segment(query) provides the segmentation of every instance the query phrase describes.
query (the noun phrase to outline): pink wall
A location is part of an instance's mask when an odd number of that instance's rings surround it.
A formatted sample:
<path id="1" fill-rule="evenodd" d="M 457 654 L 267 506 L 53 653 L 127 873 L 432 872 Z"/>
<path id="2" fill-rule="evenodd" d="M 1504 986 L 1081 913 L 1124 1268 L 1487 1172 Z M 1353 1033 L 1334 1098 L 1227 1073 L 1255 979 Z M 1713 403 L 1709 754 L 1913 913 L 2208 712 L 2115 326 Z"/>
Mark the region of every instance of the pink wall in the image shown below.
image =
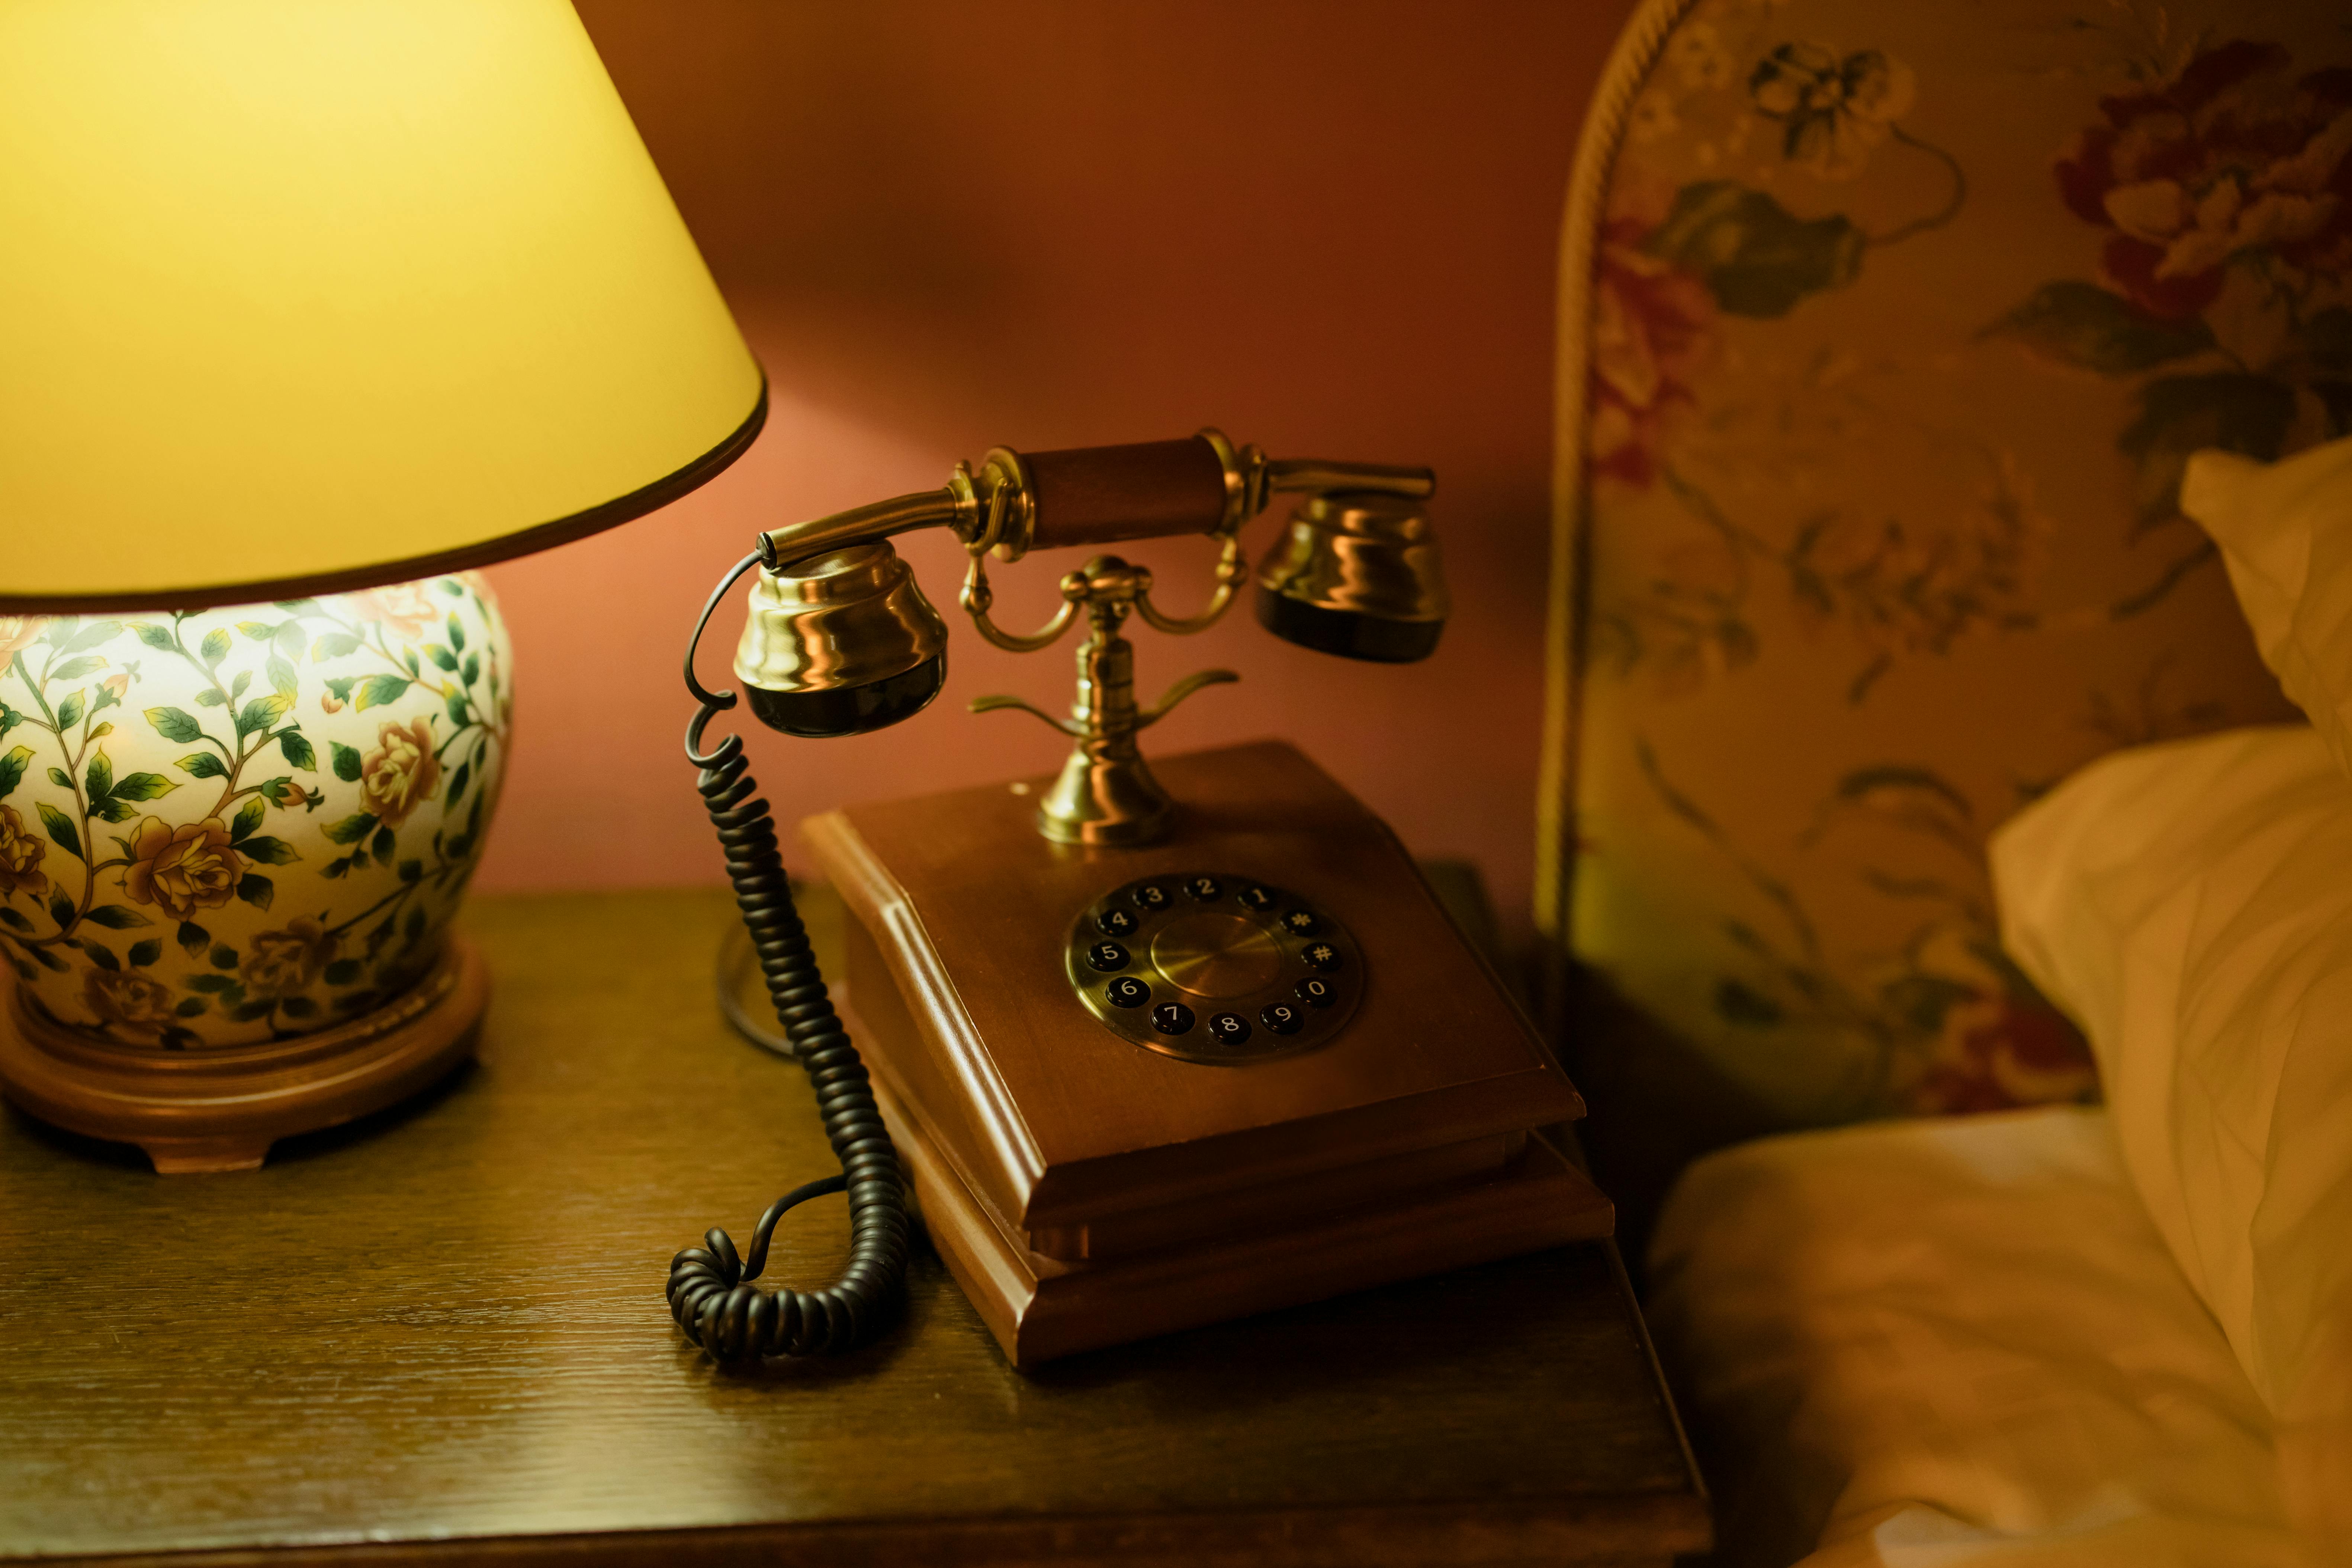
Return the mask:
<path id="1" fill-rule="evenodd" d="M 1538 720 L 1556 228 L 1577 125 L 1626 0 L 1418 4 L 1034 0 L 1025 4 L 579 0 L 582 14 L 772 382 L 768 433 L 733 470 L 656 517 L 492 572 L 520 646 L 520 741 L 480 886 L 498 890 L 713 881 L 720 868 L 677 748 L 688 704 L 676 661 L 700 599 L 756 529 L 941 482 L 952 462 L 999 442 L 1034 448 L 1182 436 L 1208 422 L 1274 453 L 1431 463 L 1456 610 L 1437 656 L 1415 668 L 1365 666 L 1297 650 L 1263 634 L 1246 612 L 1195 639 L 1136 635 L 1145 698 L 1204 664 L 1239 668 L 1244 683 L 1202 693 L 1152 734 L 1161 752 L 1277 732 L 1292 738 L 1389 818 L 1416 852 L 1474 857 L 1516 924 L 1528 901 Z M 950 679 L 931 712 L 865 741 L 796 743 L 753 731 L 754 765 L 780 814 L 1052 770 L 1065 745 L 1026 716 L 964 714 L 971 695 L 1012 690 L 1058 710 L 1068 700 L 1067 650 L 1017 658 L 985 647 L 952 607 L 961 551 L 942 535 L 905 550 L 951 627 Z M 995 574 L 1007 625 L 1044 616 L 1068 559 L 1043 554 Z M 1201 541 L 1139 545 L 1180 613 L 1205 590 L 1211 550 Z M 740 614 L 728 611 L 704 669 L 720 677 Z M 1254 557 L 1276 524 L 1251 530 Z"/>

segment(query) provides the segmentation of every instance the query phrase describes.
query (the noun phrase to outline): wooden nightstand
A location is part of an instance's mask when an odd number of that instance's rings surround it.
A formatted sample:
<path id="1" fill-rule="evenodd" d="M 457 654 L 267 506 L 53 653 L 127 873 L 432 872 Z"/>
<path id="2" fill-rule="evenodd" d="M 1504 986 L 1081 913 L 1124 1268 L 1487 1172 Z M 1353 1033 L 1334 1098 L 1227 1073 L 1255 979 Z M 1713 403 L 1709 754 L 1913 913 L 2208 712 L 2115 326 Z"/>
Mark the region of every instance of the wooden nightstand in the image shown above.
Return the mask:
<path id="1" fill-rule="evenodd" d="M 183 1563 L 1659 1563 L 1707 1544 L 1706 1506 L 1612 1250 L 1586 1244 L 1013 1372 L 929 1250 L 918 1247 L 902 1324 L 876 1346 L 839 1360 L 722 1373 L 677 1335 L 661 1299 L 668 1257 L 715 1223 L 741 1236 L 777 1192 L 833 1170 L 801 1071 L 738 1040 L 710 1000 L 711 955 L 734 910 L 722 891 L 476 900 L 467 918 L 497 979 L 478 1064 L 420 1102 L 352 1128 L 289 1142 L 257 1173 L 159 1179 L 134 1151 L 72 1139 L 11 1111 L 0 1135 L 0 1558 L 98 1556 Z M 807 1284 L 831 1278 L 845 1234 L 838 1200 L 816 1201 L 786 1221 L 768 1278 Z"/>

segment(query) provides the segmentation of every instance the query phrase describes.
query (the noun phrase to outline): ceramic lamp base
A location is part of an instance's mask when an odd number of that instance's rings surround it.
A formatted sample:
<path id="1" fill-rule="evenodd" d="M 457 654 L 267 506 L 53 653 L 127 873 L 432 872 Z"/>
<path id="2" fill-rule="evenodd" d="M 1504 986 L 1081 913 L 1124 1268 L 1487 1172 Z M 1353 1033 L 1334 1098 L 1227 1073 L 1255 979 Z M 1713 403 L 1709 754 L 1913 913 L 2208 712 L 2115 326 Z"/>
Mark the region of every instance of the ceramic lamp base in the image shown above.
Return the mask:
<path id="1" fill-rule="evenodd" d="M 350 1023 L 275 1043 L 191 1051 L 130 1050 L 61 1026 L 36 1011 L 13 985 L 0 1010 L 0 1092 L 33 1116 L 79 1133 L 141 1146 L 162 1174 L 257 1169 L 276 1139 L 345 1122 L 422 1090 L 471 1055 L 489 990 L 487 968 L 474 945 L 452 934 L 433 971 L 399 999 Z"/>

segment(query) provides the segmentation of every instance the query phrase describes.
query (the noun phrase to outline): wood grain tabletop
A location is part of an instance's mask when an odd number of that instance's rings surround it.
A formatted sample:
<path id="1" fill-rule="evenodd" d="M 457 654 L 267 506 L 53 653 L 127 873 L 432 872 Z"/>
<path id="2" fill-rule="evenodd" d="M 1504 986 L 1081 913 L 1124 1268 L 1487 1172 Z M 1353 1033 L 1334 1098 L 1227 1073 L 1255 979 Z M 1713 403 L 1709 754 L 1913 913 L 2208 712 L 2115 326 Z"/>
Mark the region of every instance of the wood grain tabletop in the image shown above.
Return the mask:
<path id="1" fill-rule="evenodd" d="M 775 1194 L 833 1170 L 801 1070 L 738 1040 L 711 1002 L 712 955 L 734 912 L 722 890 L 475 900 L 466 921 L 490 958 L 496 987 L 477 1063 L 422 1100 L 355 1126 L 285 1142 L 259 1173 L 158 1178 L 134 1152 L 54 1131 L 11 1110 L 0 1128 L 0 1558 L 101 1556 L 194 1564 L 332 1562 L 1297 1563 L 1657 1562 L 1706 1544 L 1705 1507 L 1612 1252 L 1584 1245 L 1013 1372 L 928 1247 L 919 1246 L 896 1331 L 847 1358 L 718 1370 L 676 1333 L 661 1295 L 669 1255 L 717 1224 L 742 1237 Z M 845 1252 L 838 1198 L 804 1205 L 781 1227 L 767 1279 L 821 1285 Z"/>

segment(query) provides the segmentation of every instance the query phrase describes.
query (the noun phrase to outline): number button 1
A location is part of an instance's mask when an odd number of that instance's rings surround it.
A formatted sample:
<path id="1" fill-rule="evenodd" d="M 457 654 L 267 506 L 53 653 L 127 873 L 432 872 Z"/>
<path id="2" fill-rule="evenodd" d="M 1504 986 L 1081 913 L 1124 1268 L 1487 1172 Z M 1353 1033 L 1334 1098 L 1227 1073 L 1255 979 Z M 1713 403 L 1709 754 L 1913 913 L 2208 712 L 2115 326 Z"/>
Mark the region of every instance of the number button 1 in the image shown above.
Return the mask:
<path id="1" fill-rule="evenodd" d="M 1255 911 L 1263 912 L 1271 909 L 1276 901 L 1276 894 L 1263 886 L 1251 885 L 1242 889 L 1237 895 L 1240 901 L 1247 908 Z"/>

